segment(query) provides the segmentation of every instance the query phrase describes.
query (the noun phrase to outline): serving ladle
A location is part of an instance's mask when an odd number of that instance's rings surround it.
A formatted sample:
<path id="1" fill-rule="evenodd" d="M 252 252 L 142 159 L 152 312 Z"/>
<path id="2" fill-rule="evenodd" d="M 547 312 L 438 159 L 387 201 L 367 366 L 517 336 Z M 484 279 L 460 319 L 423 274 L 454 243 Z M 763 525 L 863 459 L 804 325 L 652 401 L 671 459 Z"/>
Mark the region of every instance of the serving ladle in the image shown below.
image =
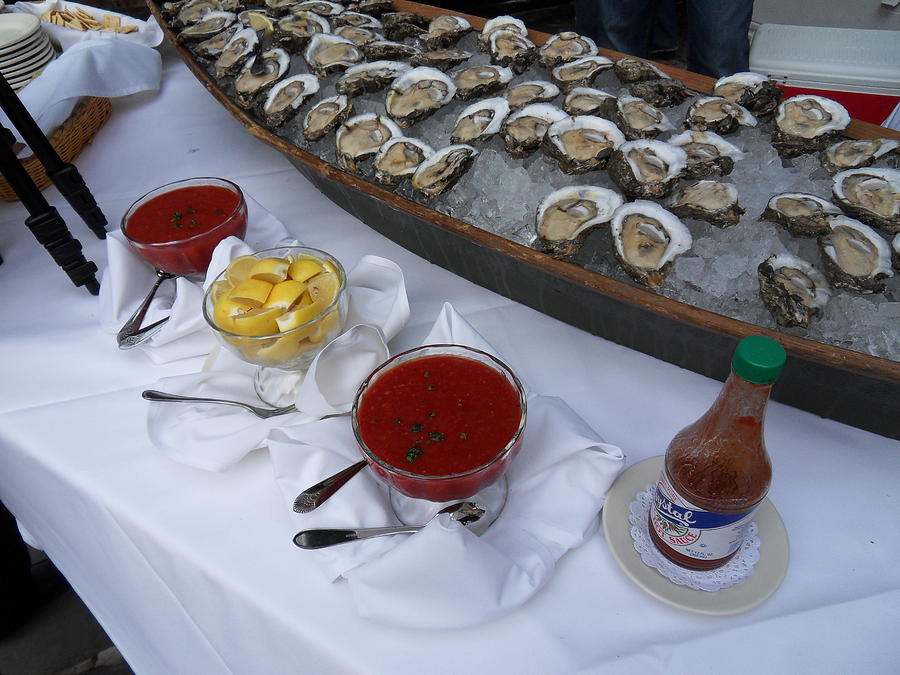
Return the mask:
<path id="1" fill-rule="evenodd" d="M 168 320 L 168 316 L 142 328 L 141 325 L 148 309 L 159 288 L 164 281 L 177 277 L 178 275 L 156 268 L 157 279 L 145 298 L 117 334 L 117 343 L 119 348 L 124 350 L 132 348 L 142 343 L 157 333 Z"/>
<path id="2" fill-rule="evenodd" d="M 414 533 L 424 529 L 425 525 L 407 526 L 398 526 L 346 529 L 311 529 L 298 532 L 293 539 L 295 545 L 304 549 L 318 549 L 362 539 L 404 533 Z M 452 520 L 459 522 L 464 526 L 468 526 L 480 520 L 486 511 L 473 502 L 464 501 L 452 504 L 438 511 L 431 520 L 444 513 L 449 513 Z"/>
<path id="3" fill-rule="evenodd" d="M 262 419 L 266 419 L 281 415 L 297 412 L 299 411 L 294 404 L 276 408 L 265 408 L 239 401 L 224 399 L 190 396 L 173 394 L 156 390 L 144 390 L 141 397 L 146 400 L 156 402 L 174 402 L 207 403 L 229 405 L 242 408 Z M 335 417 L 348 416 L 350 411 L 324 415 L 319 419 L 323 420 Z"/>

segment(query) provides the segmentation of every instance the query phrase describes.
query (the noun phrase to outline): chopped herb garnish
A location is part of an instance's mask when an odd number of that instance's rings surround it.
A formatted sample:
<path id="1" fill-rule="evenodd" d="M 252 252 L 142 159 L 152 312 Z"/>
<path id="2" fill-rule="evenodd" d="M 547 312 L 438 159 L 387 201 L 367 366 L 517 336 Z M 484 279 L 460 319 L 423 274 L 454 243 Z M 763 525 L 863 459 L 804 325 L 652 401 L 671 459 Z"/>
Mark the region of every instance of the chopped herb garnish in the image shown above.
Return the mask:
<path id="1" fill-rule="evenodd" d="M 437 432 L 430 432 L 428 437 L 432 440 L 437 441 L 444 441 L 445 437 L 443 433 Z"/>
<path id="2" fill-rule="evenodd" d="M 429 371 L 424 371 L 423 376 L 425 377 L 429 377 Z"/>
<path id="3" fill-rule="evenodd" d="M 196 210 L 191 207 L 188 207 L 187 213 L 190 215 L 196 214 Z"/>
<path id="4" fill-rule="evenodd" d="M 401 424 L 402 422 L 401 418 L 397 417 L 395 418 L 394 419 L 394 423 L 397 424 Z"/>
<path id="5" fill-rule="evenodd" d="M 431 391 L 435 389 L 435 386 L 433 385 L 428 385 L 427 388 L 430 392 Z"/>
<path id="6" fill-rule="evenodd" d="M 422 448 L 418 446 L 413 446 L 406 452 L 406 462 L 414 462 L 417 458 L 423 454 Z"/>
<path id="7" fill-rule="evenodd" d="M 422 429 L 422 425 L 418 423 L 411 425 L 411 430 L 415 433 L 419 433 Z"/>
<path id="8" fill-rule="evenodd" d="M 460 433 L 459 437 L 461 438 L 459 439 L 466 440 L 467 438 L 467 434 L 465 433 Z"/>
<path id="9" fill-rule="evenodd" d="M 433 412 L 429 412 L 427 416 L 427 417 L 432 418 L 434 418 L 436 415 L 437 414 Z"/>
<path id="10" fill-rule="evenodd" d="M 221 209 L 216 208 L 214 211 L 215 214 L 220 215 L 224 213 Z"/>

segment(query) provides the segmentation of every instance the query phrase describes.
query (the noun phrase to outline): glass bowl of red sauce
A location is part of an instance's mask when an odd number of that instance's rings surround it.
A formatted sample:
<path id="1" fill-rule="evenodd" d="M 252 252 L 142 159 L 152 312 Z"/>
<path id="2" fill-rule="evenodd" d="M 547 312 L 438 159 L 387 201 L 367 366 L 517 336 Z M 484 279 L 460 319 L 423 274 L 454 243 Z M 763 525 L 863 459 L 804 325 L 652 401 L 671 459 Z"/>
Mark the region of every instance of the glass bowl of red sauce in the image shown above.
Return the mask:
<path id="1" fill-rule="evenodd" d="M 204 274 L 209 264 L 213 251 L 220 241 L 231 235 L 243 238 L 247 227 L 247 206 L 243 193 L 236 184 L 225 179 L 210 177 L 196 177 L 166 184 L 148 192 L 132 204 L 123 217 L 121 228 L 126 239 L 134 251 L 156 269 L 182 276 Z"/>
<path id="2" fill-rule="evenodd" d="M 352 425 L 358 444 L 371 469 L 380 480 L 394 490 L 410 498 L 438 502 L 472 498 L 499 481 L 520 448 L 526 421 L 526 395 L 522 384 L 510 368 L 494 356 L 470 347 L 452 344 L 436 344 L 421 347 L 398 354 L 377 368 L 361 385 L 356 395 L 351 414 Z"/>

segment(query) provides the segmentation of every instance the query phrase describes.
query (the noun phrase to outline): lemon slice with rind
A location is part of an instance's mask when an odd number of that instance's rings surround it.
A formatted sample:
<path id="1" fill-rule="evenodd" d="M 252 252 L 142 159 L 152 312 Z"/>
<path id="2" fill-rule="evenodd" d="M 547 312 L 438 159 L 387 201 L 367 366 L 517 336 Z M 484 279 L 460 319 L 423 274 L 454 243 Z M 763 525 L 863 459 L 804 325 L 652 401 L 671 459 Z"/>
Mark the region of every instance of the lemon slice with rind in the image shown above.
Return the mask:
<path id="1" fill-rule="evenodd" d="M 257 355 L 271 364 L 281 364 L 292 360 L 298 356 L 301 352 L 301 338 L 293 334 L 291 334 L 276 339 L 272 344 L 261 348 L 257 351 Z"/>
<path id="2" fill-rule="evenodd" d="M 261 336 L 270 335 L 278 333 L 277 319 L 281 316 L 281 310 L 277 308 L 257 308 L 238 315 L 233 318 L 234 332 L 241 335 L 250 336 Z"/>
<path id="3" fill-rule="evenodd" d="M 324 306 L 316 302 L 308 305 L 302 305 L 281 315 L 276 321 L 278 328 L 281 332 L 286 332 L 298 327 L 316 318 Z"/>
<path id="4" fill-rule="evenodd" d="M 317 344 L 321 342 L 333 332 L 340 327 L 340 315 L 337 309 L 334 309 L 321 318 L 315 325 L 315 330 L 310 333 L 308 340 L 312 343 Z"/>
<path id="5" fill-rule="evenodd" d="M 222 297 L 215 305 L 213 313 L 213 319 L 216 325 L 225 330 L 230 332 L 234 332 L 234 317 L 246 312 L 248 310 L 244 306 L 234 302 L 226 297 Z"/>
<path id="6" fill-rule="evenodd" d="M 293 280 L 304 282 L 323 271 L 323 266 L 321 262 L 315 259 L 306 257 L 302 257 L 290 264 L 288 275 Z"/>
<path id="7" fill-rule="evenodd" d="M 257 262 L 257 258 L 251 254 L 238 257 L 231 261 L 225 271 L 225 278 L 232 286 L 236 286 L 245 279 L 249 278 L 251 270 Z"/>
<path id="8" fill-rule="evenodd" d="M 266 281 L 272 284 L 276 284 L 286 279 L 290 263 L 284 258 L 272 258 L 259 259 L 250 272 L 250 278 Z"/>
<path id="9" fill-rule="evenodd" d="M 284 311 L 289 310 L 299 303 L 307 288 L 307 284 L 299 281 L 288 279 L 274 285 L 265 302 L 263 307 L 267 308 L 272 307 L 277 307 Z"/>
<path id="10" fill-rule="evenodd" d="M 308 280 L 308 286 L 309 294 L 315 302 L 320 304 L 324 307 L 330 305 L 337 296 L 338 291 L 340 284 L 339 275 L 329 272 L 323 272 Z"/>
<path id="11" fill-rule="evenodd" d="M 263 12 L 251 10 L 240 12 L 239 18 L 242 22 L 257 31 L 263 31 L 264 37 L 273 34 L 274 26 L 270 18 Z"/>
<path id="12" fill-rule="evenodd" d="M 245 305 L 251 308 L 259 308 L 265 303 L 273 287 L 272 283 L 260 279 L 248 278 L 238 284 L 227 297 L 234 302 Z"/>

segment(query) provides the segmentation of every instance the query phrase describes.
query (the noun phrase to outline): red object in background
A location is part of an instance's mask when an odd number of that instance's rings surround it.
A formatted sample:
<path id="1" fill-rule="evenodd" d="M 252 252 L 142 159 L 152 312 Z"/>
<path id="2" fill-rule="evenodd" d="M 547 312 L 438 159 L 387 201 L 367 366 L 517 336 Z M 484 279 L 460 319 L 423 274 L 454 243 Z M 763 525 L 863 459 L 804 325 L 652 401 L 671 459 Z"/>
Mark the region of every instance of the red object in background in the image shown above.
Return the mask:
<path id="1" fill-rule="evenodd" d="M 816 95 L 835 100 L 842 104 L 848 111 L 852 118 L 880 125 L 884 122 L 900 102 L 900 96 L 808 88 L 794 87 L 778 84 L 779 88 L 783 91 L 786 98 L 804 94 Z"/>

